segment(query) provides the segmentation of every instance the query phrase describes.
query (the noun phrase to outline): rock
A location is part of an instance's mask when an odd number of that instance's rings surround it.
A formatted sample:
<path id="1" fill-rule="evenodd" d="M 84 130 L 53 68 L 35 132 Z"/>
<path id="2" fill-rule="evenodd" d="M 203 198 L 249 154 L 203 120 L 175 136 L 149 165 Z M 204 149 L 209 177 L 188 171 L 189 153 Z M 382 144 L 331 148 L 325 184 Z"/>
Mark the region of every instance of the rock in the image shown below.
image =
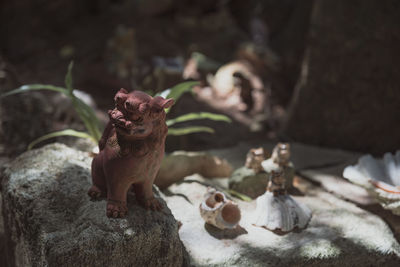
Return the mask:
<path id="1" fill-rule="evenodd" d="M 400 100 L 399 90 L 394 85 L 400 82 L 400 64 L 392 64 L 400 61 L 400 56 L 397 52 L 400 45 L 399 16 L 400 6 L 396 0 L 381 1 L 377 0 L 366 2 L 362 0 L 349 1 L 341 0 L 337 1 L 315 1 L 310 26 L 310 33 L 306 47 L 306 53 L 302 68 L 300 80 L 296 87 L 286 132 L 293 140 L 324 146 L 336 147 L 378 154 L 395 150 L 400 147 L 400 127 L 392 127 L 398 124 L 398 104 Z M 344 121 L 348 122 L 345 126 Z"/>
<path id="2" fill-rule="evenodd" d="M 2 207 L 1 209 L 2 201 L 2 197 L 0 192 L 0 266 L 7 266 L 6 256 L 5 241 L 4 232 L 4 228 L 2 212 Z"/>
<path id="3" fill-rule="evenodd" d="M 293 142 L 294 143 L 290 143 L 291 147 L 291 160 L 296 168 L 296 170 L 321 169 L 339 165 L 344 163 L 349 164 L 354 164 L 361 154 L 355 152 L 351 152 L 338 149 L 333 149 L 325 148 Z M 235 169 L 243 166 L 248 150 L 254 147 L 262 147 L 268 151 L 272 151 L 275 145 L 275 143 L 257 140 L 255 141 L 251 140 L 251 141 L 242 142 L 235 146 L 224 149 L 209 150 L 209 153 L 218 157 L 226 159 Z M 341 175 L 343 170 L 344 169 L 336 169 L 335 174 Z"/>
<path id="4" fill-rule="evenodd" d="M 383 220 L 372 214 L 359 208 L 353 204 L 342 200 L 310 184 L 311 189 L 305 197 L 293 197 L 297 201 L 305 204 L 313 211 L 313 216 L 307 228 L 300 232 L 292 232 L 285 235 L 278 235 L 262 228 L 253 226 L 249 220 L 251 214 L 255 208 L 255 201 L 247 202 L 236 200 L 242 212 L 242 218 L 237 229 L 220 231 L 205 224 L 199 214 L 199 206 L 207 189 L 207 180 L 195 174 L 194 176 L 186 177 L 182 184 L 169 186 L 170 194 L 166 200 L 175 217 L 183 223 L 179 231 L 181 239 L 190 255 L 193 265 L 198 266 L 329 266 L 394 266 L 400 264 L 400 247 L 389 228 Z"/>
<path id="5" fill-rule="evenodd" d="M 216 156 L 203 152 L 176 151 L 165 156 L 163 160 L 158 174 L 155 181 L 155 184 L 162 189 L 167 187 L 172 184 L 181 180 L 185 177 L 196 173 L 200 174 L 204 177 L 210 178 L 223 177 L 229 177 L 232 172 L 232 166 L 227 161 Z"/>
<path id="6" fill-rule="evenodd" d="M 162 212 L 147 211 L 138 204 L 132 195 L 128 196 L 128 216 L 124 219 L 107 219 L 105 211 L 106 201 L 91 202 L 86 193 L 90 185 L 90 167 L 91 159 L 88 154 L 72 149 L 60 144 L 52 144 L 37 150 L 26 152 L 13 161 L 10 166 L 4 171 L 2 187 L 4 224 L 5 228 L 6 246 L 9 266 L 72 266 L 76 265 L 89 266 L 178 266 L 185 264 L 185 251 L 178 234 L 178 225 L 163 201 L 164 208 Z"/>
<path id="7" fill-rule="evenodd" d="M 240 168 L 235 170 L 231 177 L 229 181 L 229 188 L 233 190 L 246 195 L 254 199 L 261 195 L 265 193 L 265 190 L 268 184 L 269 178 L 268 174 L 265 172 L 261 172 L 256 174 L 254 170 L 244 166 Z"/>

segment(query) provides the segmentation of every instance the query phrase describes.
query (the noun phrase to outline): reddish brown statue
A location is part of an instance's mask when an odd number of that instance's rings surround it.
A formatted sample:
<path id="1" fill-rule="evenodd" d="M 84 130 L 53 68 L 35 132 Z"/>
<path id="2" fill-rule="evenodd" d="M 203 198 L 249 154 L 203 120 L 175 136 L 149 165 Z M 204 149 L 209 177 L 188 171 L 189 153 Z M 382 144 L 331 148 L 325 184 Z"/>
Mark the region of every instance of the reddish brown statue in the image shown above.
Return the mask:
<path id="1" fill-rule="evenodd" d="M 164 155 L 165 139 L 168 131 L 165 121 L 166 114 L 164 109 L 173 105 L 174 99 L 165 99 L 159 96 L 152 97 L 141 91 L 135 91 L 128 93 L 125 89 L 121 89 L 115 96 L 115 109 L 109 111 L 110 120 L 99 142 L 100 153 L 92 161 L 92 178 L 93 184 L 88 193 L 92 199 L 107 197 L 107 216 L 116 218 L 125 216 L 127 212 L 126 200 L 128 191 L 132 186 L 138 201 L 146 207 L 155 210 L 161 210 L 161 205 L 153 195 L 152 186 Z"/>

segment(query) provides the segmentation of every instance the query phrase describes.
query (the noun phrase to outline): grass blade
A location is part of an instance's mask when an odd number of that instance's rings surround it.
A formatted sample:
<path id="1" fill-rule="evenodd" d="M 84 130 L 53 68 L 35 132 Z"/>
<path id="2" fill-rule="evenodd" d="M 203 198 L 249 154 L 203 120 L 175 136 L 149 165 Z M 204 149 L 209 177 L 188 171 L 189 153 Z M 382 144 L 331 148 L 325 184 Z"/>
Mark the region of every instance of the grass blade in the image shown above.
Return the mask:
<path id="1" fill-rule="evenodd" d="M 250 202 L 253 200 L 248 196 L 246 195 L 230 189 L 228 189 L 227 192 L 231 195 L 236 197 L 244 201 Z"/>
<path id="2" fill-rule="evenodd" d="M 191 126 L 191 127 L 173 128 L 169 128 L 168 131 L 168 135 L 178 136 L 183 135 L 194 133 L 205 132 L 209 133 L 213 133 L 215 132 L 212 128 L 203 126 Z"/>
<path id="3" fill-rule="evenodd" d="M 47 90 L 54 91 L 62 93 L 66 95 L 68 95 L 68 91 L 64 88 L 51 85 L 39 84 L 32 84 L 28 85 L 24 85 L 20 87 L 10 91 L 6 93 L 1 95 L 0 97 L 5 97 L 11 95 L 27 92 L 37 90 Z"/>
<path id="4" fill-rule="evenodd" d="M 100 123 L 92 108 L 85 103 L 80 99 L 78 98 L 73 94 L 72 93 L 71 98 L 74 108 L 79 116 L 83 122 L 90 135 L 97 141 L 101 139 Z"/>
<path id="5" fill-rule="evenodd" d="M 186 92 L 187 92 L 191 91 L 192 87 L 196 85 L 199 85 L 199 82 L 195 81 L 190 81 L 186 82 L 180 83 L 169 89 L 167 89 L 156 95 L 159 95 L 165 98 L 171 98 L 175 100 L 175 102 Z M 164 112 L 168 113 L 170 109 L 170 108 L 164 110 L 166 111 Z"/>
<path id="6" fill-rule="evenodd" d="M 73 90 L 73 83 L 72 74 L 73 62 L 72 60 L 68 66 L 67 75 L 66 73 L 65 79 L 65 83 L 66 87 L 70 94 L 72 94 Z"/>
<path id="7" fill-rule="evenodd" d="M 176 123 L 203 119 L 209 119 L 215 121 L 224 121 L 230 123 L 232 122 L 230 118 L 224 115 L 206 112 L 201 112 L 197 113 L 190 113 L 182 115 L 173 119 L 171 119 L 166 121 L 167 126 L 170 126 Z"/>
<path id="8" fill-rule="evenodd" d="M 66 130 L 59 131 L 50 133 L 40 137 L 32 142 L 28 145 L 28 150 L 32 149 L 35 145 L 45 140 L 57 137 L 64 136 L 72 136 L 82 138 L 86 138 L 95 141 L 89 134 L 85 132 L 81 132 L 70 129 L 66 129 Z"/>

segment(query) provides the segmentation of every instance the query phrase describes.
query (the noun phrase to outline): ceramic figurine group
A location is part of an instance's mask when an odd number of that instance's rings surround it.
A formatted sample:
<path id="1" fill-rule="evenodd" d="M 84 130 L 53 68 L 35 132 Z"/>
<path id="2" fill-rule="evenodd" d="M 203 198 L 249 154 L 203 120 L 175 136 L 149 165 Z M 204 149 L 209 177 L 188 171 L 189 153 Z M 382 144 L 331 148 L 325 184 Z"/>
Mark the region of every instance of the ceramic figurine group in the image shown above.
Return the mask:
<path id="1" fill-rule="evenodd" d="M 290 146 L 286 143 L 278 143 L 274 149 L 271 158 L 266 159 L 267 153 L 261 148 L 251 149 L 247 155 L 245 167 L 252 170 L 256 173 L 265 172 L 268 178 L 268 183 L 264 193 L 257 198 L 257 206 L 252 218 L 253 225 L 265 228 L 272 231 L 276 231 L 284 233 L 292 231 L 296 228 L 301 229 L 307 225 L 311 217 L 311 212 L 309 208 L 293 199 L 290 195 L 287 194 L 286 186 L 288 183 L 286 177 L 290 178 L 290 186 L 291 186 L 294 174 L 294 170 L 293 165 L 290 161 Z M 219 210 L 215 209 L 211 212 L 207 204 L 209 197 L 208 195 L 205 200 L 200 206 L 200 211 L 206 222 L 215 226 L 221 229 L 234 228 L 239 221 L 235 224 L 228 224 L 224 223 L 222 228 L 220 222 L 217 224 L 214 220 L 210 220 L 208 216 L 219 218 L 218 214 Z M 221 200 L 226 198 L 222 193 L 218 192 L 221 196 Z M 258 179 L 264 176 L 257 176 Z"/>
<path id="2" fill-rule="evenodd" d="M 137 201 L 147 208 L 159 211 L 162 207 L 160 203 L 154 196 L 152 186 L 164 155 L 165 141 L 168 129 L 165 120 L 166 114 L 164 109 L 170 107 L 174 104 L 174 99 L 165 99 L 160 96 L 152 97 L 140 91 L 133 91 L 129 93 L 123 88 L 114 96 L 115 108 L 109 111 L 110 121 L 106 127 L 99 143 L 99 153 L 92 161 L 92 185 L 88 192 L 91 199 L 96 200 L 107 197 L 106 216 L 114 218 L 120 218 L 127 215 L 127 194 L 130 189 L 134 190 Z M 268 154 L 263 148 L 251 149 L 248 154 L 245 165 L 245 171 L 250 171 L 250 175 L 261 174 L 257 179 L 268 177 L 266 189 L 258 195 L 254 221 L 254 225 L 263 227 L 270 230 L 279 230 L 287 233 L 297 227 L 302 228 L 306 226 L 311 217 L 311 212 L 307 207 L 297 202 L 287 193 L 286 188 L 291 186 L 294 174 L 294 168 L 290 160 L 290 145 L 285 143 L 279 143 L 273 150 L 272 156 L 268 159 Z M 240 220 L 241 216 L 240 210 L 237 204 L 227 199 L 223 193 L 209 188 L 204 201 L 200 206 L 200 214 L 205 221 L 221 229 L 231 229 L 236 227 Z"/>

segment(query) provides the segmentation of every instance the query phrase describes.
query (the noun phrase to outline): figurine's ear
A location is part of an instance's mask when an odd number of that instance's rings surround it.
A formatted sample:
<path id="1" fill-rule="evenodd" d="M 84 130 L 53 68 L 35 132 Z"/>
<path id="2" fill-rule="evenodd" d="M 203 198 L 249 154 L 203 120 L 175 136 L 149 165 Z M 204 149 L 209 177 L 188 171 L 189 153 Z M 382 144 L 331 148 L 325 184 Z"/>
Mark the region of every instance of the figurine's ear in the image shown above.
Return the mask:
<path id="1" fill-rule="evenodd" d="M 128 91 L 126 89 L 122 88 L 117 92 L 120 93 L 128 94 Z"/>
<path id="2" fill-rule="evenodd" d="M 141 114 L 142 112 L 142 114 L 146 112 L 149 108 L 149 104 L 147 103 L 144 103 L 140 104 L 138 109 Z"/>
<path id="3" fill-rule="evenodd" d="M 165 108 L 170 108 L 174 103 L 175 102 L 174 99 L 170 98 L 172 99 L 165 99 L 163 104 L 162 107 Z"/>
<path id="4" fill-rule="evenodd" d="M 164 98 L 160 96 L 157 96 L 153 98 L 154 105 L 158 107 L 156 108 L 163 109 L 168 108 L 172 106 L 174 104 L 174 100 L 172 99 L 164 99 Z"/>

